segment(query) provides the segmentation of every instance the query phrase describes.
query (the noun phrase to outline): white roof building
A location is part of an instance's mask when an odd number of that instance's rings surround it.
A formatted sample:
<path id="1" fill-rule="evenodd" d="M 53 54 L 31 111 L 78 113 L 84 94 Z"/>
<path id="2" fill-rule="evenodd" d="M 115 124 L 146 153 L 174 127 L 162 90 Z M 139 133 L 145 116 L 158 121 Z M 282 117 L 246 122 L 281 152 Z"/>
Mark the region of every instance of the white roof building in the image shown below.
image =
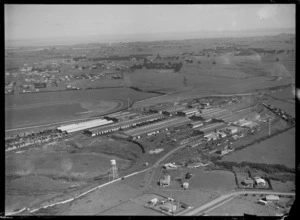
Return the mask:
<path id="1" fill-rule="evenodd" d="M 275 195 L 268 195 L 265 197 L 266 201 L 279 201 L 279 196 Z"/>
<path id="2" fill-rule="evenodd" d="M 259 177 L 254 177 L 255 181 L 256 184 L 259 185 L 264 185 L 262 186 L 266 185 L 266 181 L 263 179 Z"/>
<path id="3" fill-rule="evenodd" d="M 154 204 L 154 205 L 158 203 L 158 198 L 154 198 L 150 200 L 149 203 Z"/>

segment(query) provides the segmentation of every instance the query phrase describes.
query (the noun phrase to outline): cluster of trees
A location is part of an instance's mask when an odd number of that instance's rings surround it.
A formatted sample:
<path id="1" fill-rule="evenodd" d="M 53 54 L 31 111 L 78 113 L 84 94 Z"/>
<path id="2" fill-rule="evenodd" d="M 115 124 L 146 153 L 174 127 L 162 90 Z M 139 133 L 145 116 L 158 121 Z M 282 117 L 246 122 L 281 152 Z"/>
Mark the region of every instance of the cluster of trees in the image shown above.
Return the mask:
<path id="1" fill-rule="evenodd" d="M 286 167 L 285 165 L 279 164 L 272 164 L 258 163 L 246 162 L 244 161 L 240 163 L 231 161 L 214 161 L 215 165 L 221 166 L 226 169 L 231 170 L 233 170 L 233 167 L 244 168 L 248 166 L 250 168 L 263 171 L 264 172 L 269 174 L 286 172 L 287 173 L 295 173 L 295 169 Z"/>
<path id="2" fill-rule="evenodd" d="M 88 60 L 95 61 L 101 61 L 108 60 L 112 61 L 121 60 L 130 60 L 134 58 L 137 59 L 144 59 L 148 56 L 150 56 L 153 54 L 139 54 L 135 55 L 123 56 L 118 56 L 114 55 L 116 56 L 102 57 L 91 58 Z"/>
<path id="3" fill-rule="evenodd" d="M 193 60 L 191 59 L 186 59 L 185 62 L 188 63 L 193 63 Z"/>
<path id="4" fill-rule="evenodd" d="M 84 60 L 88 57 L 85 56 L 77 56 L 79 57 L 75 57 L 74 56 L 73 61 L 77 61 Z"/>
<path id="5" fill-rule="evenodd" d="M 179 56 L 167 56 L 162 58 L 165 60 L 179 60 Z"/>

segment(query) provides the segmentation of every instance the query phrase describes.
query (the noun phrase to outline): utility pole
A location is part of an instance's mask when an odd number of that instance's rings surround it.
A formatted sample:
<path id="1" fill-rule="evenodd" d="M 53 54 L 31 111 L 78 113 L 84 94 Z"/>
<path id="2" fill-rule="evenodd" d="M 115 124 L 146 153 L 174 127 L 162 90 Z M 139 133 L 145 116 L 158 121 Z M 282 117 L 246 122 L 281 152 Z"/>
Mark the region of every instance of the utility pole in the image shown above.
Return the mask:
<path id="1" fill-rule="evenodd" d="M 128 110 L 129 108 L 130 104 L 129 106 L 130 102 L 130 99 L 128 97 Z"/>

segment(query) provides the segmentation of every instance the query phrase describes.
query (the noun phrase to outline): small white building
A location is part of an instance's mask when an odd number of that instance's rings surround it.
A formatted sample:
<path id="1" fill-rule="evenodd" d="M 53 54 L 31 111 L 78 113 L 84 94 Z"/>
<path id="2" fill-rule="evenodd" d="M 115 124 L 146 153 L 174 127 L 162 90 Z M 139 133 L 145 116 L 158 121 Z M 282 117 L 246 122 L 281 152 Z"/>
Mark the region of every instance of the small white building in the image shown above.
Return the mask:
<path id="1" fill-rule="evenodd" d="M 267 201 L 260 199 L 258 202 L 258 203 L 263 205 L 267 205 Z"/>
<path id="2" fill-rule="evenodd" d="M 149 202 L 151 205 L 155 205 L 159 202 L 158 198 L 154 198 L 149 201 Z"/>
<path id="3" fill-rule="evenodd" d="M 266 201 L 279 201 L 279 196 L 275 195 L 267 195 L 265 198 Z"/>
<path id="4" fill-rule="evenodd" d="M 184 182 L 183 184 L 183 188 L 186 190 L 187 188 L 188 190 L 189 184 L 188 182 Z"/>

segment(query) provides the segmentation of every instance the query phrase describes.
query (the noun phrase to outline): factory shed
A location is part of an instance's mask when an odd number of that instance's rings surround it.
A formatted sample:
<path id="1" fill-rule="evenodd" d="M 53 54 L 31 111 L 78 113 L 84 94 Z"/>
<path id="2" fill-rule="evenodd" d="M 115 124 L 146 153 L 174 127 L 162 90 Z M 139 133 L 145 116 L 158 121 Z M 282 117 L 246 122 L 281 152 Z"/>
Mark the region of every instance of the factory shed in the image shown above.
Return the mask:
<path id="1" fill-rule="evenodd" d="M 163 114 L 167 115 L 171 115 L 175 114 L 179 111 L 186 109 L 186 107 L 179 105 L 175 105 L 177 106 L 174 106 L 167 108 L 162 111 Z"/>
<path id="2" fill-rule="evenodd" d="M 187 109 L 179 111 L 178 110 L 178 115 L 183 116 L 189 117 L 195 115 L 199 113 L 199 110 L 196 108 L 190 108 L 192 109 Z"/>
<path id="3" fill-rule="evenodd" d="M 165 129 L 165 130 L 170 128 L 171 127 L 181 125 L 189 122 L 190 120 L 186 118 L 176 117 L 174 118 L 173 118 L 161 121 L 147 125 L 135 128 L 133 128 L 124 132 L 126 134 L 133 137 L 141 136 L 142 135 L 147 134 L 148 136 L 154 134 L 159 133 L 160 130 Z"/>
<path id="4" fill-rule="evenodd" d="M 109 133 L 115 131 L 122 129 L 128 128 L 142 123 L 148 122 L 155 121 L 164 117 L 163 115 L 159 114 L 152 114 L 154 115 L 141 116 L 141 117 L 125 121 L 119 122 L 111 125 L 100 127 L 102 128 L 97 128 L 86 130 L 85 133 L 90 135 L 93 136 Z"/>
<path id="5" fill-rule="evenodd" d="M 201 121 L 198 121 L 190 123 L 191 127 L 194 128 L 195 128 L 203 126 L 203 122 Z"/>
<path id="6" fill-rule="evenodd" d="M 108 124 L 112 124 L 113 122 L 114 121 L 109 121 L 105 119 L 95 119 L 97 120 L 93 120 L 80 123 L 76 124 L 73 124 L 65 126 L 58 127 L 57 129 L 61 131 L 65 131 L 67 133 L 72 133 L 80 131 L 87 129 L 103 126 Z"/>
<path id="7" fill-rule="evenodd" d="M 136 116 L 138 116 L 138 114 L 133 112 L 128 112 L 129 111 L 125 112 L 121 112 L 112 114 L 105 116 L 106 119 L 117 121 L 122 121 L 126 119 L 132 118 Z"/>
<path id="8" fill-rule="evenodd" d="M 206 134 L 217 129 L 221 129 L 226 127 L 227 126 L 226 124 L 221 122 L 216 122 L 218 123 L 214 123 L 203 127 L 198 130 L 202 132 L 205 134 Z"/>

